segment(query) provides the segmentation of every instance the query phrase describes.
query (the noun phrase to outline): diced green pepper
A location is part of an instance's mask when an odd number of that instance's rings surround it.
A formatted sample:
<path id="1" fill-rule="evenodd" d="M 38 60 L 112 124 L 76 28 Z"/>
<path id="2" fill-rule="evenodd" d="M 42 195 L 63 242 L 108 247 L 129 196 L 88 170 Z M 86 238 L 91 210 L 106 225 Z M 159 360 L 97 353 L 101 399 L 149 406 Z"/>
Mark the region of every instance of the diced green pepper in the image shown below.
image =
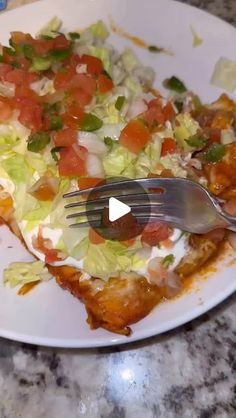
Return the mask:
<path id="1" fill-rule="evenodd" d="M 71 54 L 71 49 L 69 48 L 67 49 L 52 49 L 54 50 L 50 51 L 49 56 L 52 60 L 58 61 L 62 61 L 69 57 Z"/>
<path id="2" fill-rule="evenodd" d="M 149 51 L 153 53 L 157 53 L 162 52 L 162 48 L 160 48 L 154 45 L 150 45 L 148 48 Z"/>
<path id="3" fill-rule="evenodd" d="M 183 82 L 181 80 L 174 76 L 173 76 L 170 78 L 165 80 L 164 83 L 164 87 L 170 90 L 171 90 L 175 91 L 179 93 L 183 93 L 187 91 L 187 89 Z"/>
<path id="4" fill-rule="evenodd" d="M 174 263 L 175 259 L 174 255 L 172 254 L 167 255 L 165 258 L 164 258 L 162 262 L 163 266 L 167 268 L 168 267 L 172 264 Z"/>
<path id="5" fill-rule="evenodd" d="M 116 101 L 115 106 L 115 108 L 119 111 L 121 110 L 124 104 L 125 100 L 125 96 L 119 96 Z"/>
<path id="6" fill-rule="evenodd" d="M 103 121 L 96 116 L 90 113 L 85 113 L 85 114 L 81 128 L 81 130 L 91 132 L 97 130 L 101 128 L 103 124 Z"/>
<path id="7" fill-rule="evenodd" d="M 207 139 L 203 137 L 196 135 L 194 135 L 185 140 L 187 144 L 191 147 L 196 148 L 201 148 L 205 146 L 207 142 Z"/>
<path id="8" fill-rule="evenodd" d="M 105 145 L 109 146 L 107 147 L 112 147 L 113 145 L 116 141 L 114 140 L 110 137 L 104 137 L 104 141 Z"/>
<path id="9" fill-rule="evenodd" d="M 32 60 L 35 54 L 33 46 L 29 44 L 25 44 L 24 46 L 23 44 L 23 53 L 25 57 L 31 60 Z"/>
<path id="10" fill-rule="evenodd" d="M 50 58 L 44 57 L 34 57 L 32 63 L 32 69 L 35 71 L 44 71 L 48 70 L 51 66 L 52 62 Z"/>
<path id="11" fill-rule="evenodd" d="M 59 161 L 58 154 L 61 150 L 65 148 L 66 147 L 60 146 L 56 147 L 55 147 L 51 149 L 51 153 L 52 157 L 54 160 L 54 161 L 58 162 Z"/>
<path id="12" fill-rule="evenodd" d="M 50 136 L 48 133 L 44 132 L 38 132 L 30 135 L 28 139 L 27 149 L 32 152 L 36 152 L 37 153 L 43 150 L 50 142 Z"/>
<path id="13" fill-rule="evenodd" d="M 225 147 L 223 144 L 217 143 L 213 143 L 215 144 L 212 144 L 204 155 L 204 159 L 208 162 L 217 162 L 221 160 L 224 157 L 225 153 Z"/>
<path id="14" fill-rule="evenodd" d="M 70 39 L 74 41 L 80 39 L 80 34 L 76 32 L 69 32 L 69 35 Z"/>
<path id="15" fill-rule="evenodd" d="M 62 119 L 60 115 L 58 115 L 52 114 L 50 118 L 50 129 L 53 130 L 57 130 L 62 129 L 63 125 Z"/>

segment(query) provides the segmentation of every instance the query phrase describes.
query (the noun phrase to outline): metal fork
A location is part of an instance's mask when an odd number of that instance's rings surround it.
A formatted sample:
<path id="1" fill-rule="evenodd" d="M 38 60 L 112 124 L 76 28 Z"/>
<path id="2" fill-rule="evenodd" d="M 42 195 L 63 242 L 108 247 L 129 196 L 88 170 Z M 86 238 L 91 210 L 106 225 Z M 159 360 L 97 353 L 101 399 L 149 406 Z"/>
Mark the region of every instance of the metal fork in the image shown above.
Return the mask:
<path id="1" fill-rule="evenodd" d="M 66 209 L 76 208 L 80 211 L 68 215 L 67 219 L 76 219 L 76 223 L 69 226 L 73 228 L 93 226 L 97 227 L 101 226 L 102 215 L 104 208 L 109 206 L 109 198 L 113 197 L 130 206 L 131 210 L 137 220 L 140 224 L 158 221 L 168 222 L 173 226 L 178 228 L 184 231 L 201 234 L 219 228 L 226 228 L 236 232 L 236 217 L 231 216 L 224 211 L 221 206 L 224 201 L 215 197 L 208 191 L 199 184 L 189 180 L 181 178 L 145 178 L 143 179 L 128 180 L 113 182 L 84 190 L 75 191 L 64 195 L 65 198 L 77 197 L 81 200 L 65 205 Z M 135 181 L 144 189 L 142 193 L 132 193 L 132 189 L 134 189 Z M 86 201 L 87 196 L 92 192 L 96 193 L 96 197 Z M 147 202 L 145 193 L 148 193 L 149 201 L 149 205 L 145 204 Z M 90 221 L 84 221 L 84 217 L 89 217 Z M 86 211 L 82 210 L 86 204 Z M 158 192 L 152 191 L 158 188 Z"/>

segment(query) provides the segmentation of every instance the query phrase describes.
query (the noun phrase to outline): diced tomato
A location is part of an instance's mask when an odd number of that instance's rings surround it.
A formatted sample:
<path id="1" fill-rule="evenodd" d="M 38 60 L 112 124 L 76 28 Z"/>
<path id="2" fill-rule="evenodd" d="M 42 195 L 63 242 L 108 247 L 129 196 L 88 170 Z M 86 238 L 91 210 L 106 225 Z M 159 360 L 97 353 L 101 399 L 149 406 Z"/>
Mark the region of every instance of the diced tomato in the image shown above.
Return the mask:
<path id="1" fill-rule="evenodd" d="M 175 153 L 177 148 L 177 145 L 174 139 L 172 138 L 165 138 L 162 144 L 161 155 L 162 156 L 166 156 L 164 155 Z"/>
<path id="2" fill-rule="evenodd" d="M 48 263 L 52 263 L 56 261 L 60 261 L 61 259 L 59 256 L 59 252 L 57 249 L 53 249 L 52 241 L 50 239 L 46 238 L 43 237 L 43 231 L 42 226 L 39 226 L 38 236 L 33 236 L 32 241 L 33 248 L 39 251 L 45 255 L 45 261 Z"/>
<path id="3" fill-rule="evenodd" d="M 42 100 L 41 99 L 35 92 L 28 87 L 24 85 L 19 85 L 21 86 L 16 85 L 15 92 L 15 99 L 16 107 L 20 108 L 21 107 L 24 105 L 26 100 L 29 101 L 30 104 L 35 103 L 37 103 Z"/>
<path id="4" fill-rule="evenodd" d="M 2 122 L 8 120 L 12 115 L 13 110 L 11 104 L 10 100 L 6 97 L 0 96 L 0 122 Z"/>
<path id="5" fill-rule="evenodd" d="M 95 187 L 97 185 L 103 181 L 105 179 L 99 178 L 93 178 L 83 177 L 85 178 L 80 178 L 78 181 L 78 185 L 80 190 L 82 190 Z"/>
<path id="6" fill-rule="evenodd" d="M 71 54 L 71 55 L 66 61 L 65 59 L 65 64 L 69 66 L 68 67 L 74 70 L 75 73 L 76 71 L 76 67 L 77 69 L 78 64 L 81 64 L 81 59 L 79 55 L 77 54 Z"/>
<path id="7" fill-rule="evenodd" d="M 59 182 L 57 178 L 51 176 L 47 176 L 45 175 L 40 178 L 32 187 L 29 191 L 30 194 L 38 200 L 41 201 L 50 201 L 54 200 L 55 197 L 58 192 L 59 186 Z"/>
<path id="8" fill-rule="evenodd" d="M 13 44 L 15 44 L 19 45 L 29 43 L 33 41 L 33 39 L 30 34 L 25 33 L 18 31 L 12 31 L 11 34 L 11 38 L 10 38 Z"/>
<path id="9" fill-rule="evenodd" d="M 70 44 L 70 41 L 64 36 L 66 35 L 61 34 L 55 38 L 54 39 L 54 48 L 57 49 L 65 49 L 69 48 Z"/>
<path id="10" fill-rule="evenodd" d="M 76 104 L 76 103 L 82 108 L 83 108 L 90 103 L 93 97 L 92 95 L 88 93 L 82 88 L 74 88 L 69 91 L 67 98 L 67 100 L 66 100 L 69 105 L 72 104 Z"/>
<path id="11" fill-rule="evenodd" d="M 135 153 L 139 153 L 146 145 L 150 139 L 151 135 L 149 129 L 145 126 L 143 122 L 139 120 L 131 120 L 125 127 L 121 132 L 120 137 L 120 143 L 130 151 Z"/>
<path id="12" fill-rule="evenodd" d="M 77 131 L 71 128 L 65 128 L 64 130 L 60 130 L 53 133 L 53 141 L 56 147 L 67 147 L 72 145 L 76 143 L 77 139 Z"/>
<path id="13" fill-rule="evenodd" d="M 7 48 L 5 47 L 3 47 L 2 50 L 3 62 L 7 64 L 12 64 L 15 60 L 15 55 L 10 54 Z"/>
<path id="14" fill-rule="evenodd" d="M 80 61 L 82 64 L 86 64 L 87 66 L 87 72 L 92 75 L 97 76 L 103 72 L 103 64 L 101 60 L 99 58 L 92 56 L 84 54 L 81 58 Z"/>
<path id="15" fill-rule="evenodd" d="M 5 81 L 12 83 L 16 85 L 29 84 L 33 82 L 38 80 L 38 75 L 35 73 L 31 73 L 26 70 L 16 68 L 18 69 L 13 69 L 13 70 L 8 72 L 5 76 Z"/>
<path id="16" fill-rule="evenodd" d="M 91 243 L 97 245 L 101 244 L 105 242 L 105 239 L 101 236 L 92 228 L 90 228 L 89 231 L 89 239 Z"/>
<path id="17" fill-rule="evenodd" d="M 92 96 L 93 96 L 96 91 L 96 82 L 90 75 L 82 74 L 76 74 L 72 79 L 70 83 L 70 89 L 79 89 L 83 91 Z"/>
<path id="18" fill-rule="evenodd" d="M 11 65 L 3 63 L 0 63 L 0 79 L 5 80 L 5 78 L 7 74 L 8 73 L 12 71 L 12 69 Z"/>
<path id="19" fill-rule="evenodd" d="M 77 104 L 72 103 L 72 104 L 67 107 L 67 109 L 66 113 L 62 115 L 63 123 L 67 126 L 74 129 L 78 129 L 81 125 L 84 119 L 84 112 L 82 108 Z"/>
<path id="20" fill-rule="evenodd" d="M 54 86 L 56 90 L 65 90 L 70 87 L 71 80 L 75 74 L 75 69 L 71 68 L 70 68 L 63 71 L 58 71 L 55 77 L 54 82 Z"/>
<path id="21" fill-rule="evenodd" d="M 43 113 L 42 108 L 40 105 L 29 99 L 22 99 L 20 102 L 20 110 L 19 121 L 25 126 L 30 129 L 34 131 L 38 131 L 42 130 L 43 126 Z"/>
<path id="22" fill-rule="evenodd" d="M 168 224 L 159 222 L 154 222 L 156 223 L 149 223 L 145 228 L 142 234 L 141 239 L 142 242 L 151 246 L 156 246 L 159 242 L 164 241 L 169 238 L 169 237 L 171 233 L 171 229 Z"/>
<path id="23" fill-rule="evenodd" d="M 143 115 L 144 120 L 152 127 L 157 124 L 162 125 L 163 125 L 165 121 L 165 117 L 164 116 L 163 111 L 160 105 L 158 106 L 151 106 Z"/>
<path id="24" fill-rule="evenodd" d="M 98 88 L 100 92 L 104 94 L 110 91 L 114 86 L 114 85 L 113 81 L 104 75 L 102 74 L 100 74 L 98 80 Z"/>
<path id="25" fill-rule="evenodd" d="M 59 172 L 61 176 L 81 176 L 86 175 L 86 165 L 87 149 L 84 147 L 75 144 L 71 146 L 61 150 L 60 154 L 59 167 Z"/>
<path id="26" fill-rule="evenodd" d="M 39 40 L 34 40 L 33 42 L 33 46 L 36 53 L 37 54 L 42 56 L 48 54 L 54 47 L 54 41 L 53 39 L 43 40 L 45 39 L 41 39 Z"/>
<path id="27" fill-rule="evenodd" d="M 50 249 L 46 251 L 45 252 L 45 262 L 48 263 L 53 263 L 57 261 L 59 261 L 62 259 L 59 256 L 59 251 L 55 249 Z"/>
<path id="28" fill-rule="evenodd" d="M 175 119 L 176 114 L 174 109 L 171 103 L 169 101 L 163 108 L 163 115 L 165 119 L 165 121 L 173 121 L 174 117 Z"/>
<path id="29" fill-rule="evenodd" d="M 236 198 L 232 198 L 224 204 L 223 209 L 228 213 L 233 216 L 236 216 Z"/>

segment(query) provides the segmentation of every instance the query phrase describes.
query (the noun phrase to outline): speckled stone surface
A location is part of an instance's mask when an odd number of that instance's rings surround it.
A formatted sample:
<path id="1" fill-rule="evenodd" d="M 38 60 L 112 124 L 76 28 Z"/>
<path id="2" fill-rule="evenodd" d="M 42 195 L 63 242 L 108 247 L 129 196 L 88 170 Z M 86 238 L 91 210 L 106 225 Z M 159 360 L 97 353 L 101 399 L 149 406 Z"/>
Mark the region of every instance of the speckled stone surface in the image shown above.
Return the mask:
<path id="1" fill-rule="evenodd" d="M 196 320 L 169 333 L 141 342 L 130 344 L 122 347 L 82 350 L 49 349 L 21 344 L 1 339 L 0 344 L 0 418 L 145 418 L 236 418 L 236 297 L 233 296 L 209 313 Z M 207 10 L 236 25 L 236 0 L 192 0 L 187 2 Z M 25 0 L 13 0 L 9 2 L 11 7 L 31 1 Z"/>

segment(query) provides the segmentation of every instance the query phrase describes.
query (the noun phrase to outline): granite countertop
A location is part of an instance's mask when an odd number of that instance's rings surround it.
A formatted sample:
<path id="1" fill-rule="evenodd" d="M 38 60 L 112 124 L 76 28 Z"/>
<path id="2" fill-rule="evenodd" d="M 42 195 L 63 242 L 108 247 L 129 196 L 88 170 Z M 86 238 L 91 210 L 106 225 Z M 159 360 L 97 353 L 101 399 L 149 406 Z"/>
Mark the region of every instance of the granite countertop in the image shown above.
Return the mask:
<path id="1" fill-rule="evenodd" d="M 146 418 L 236 418 L 235 388 L 236 365 L 235 361 L 236 337 L 236 297 L 232 296 L 218 307 L 196 320 L 169 333 L 144 341 L 113 348 L 74 350 L 52 349 L 22 344 L 0 339 L 0 418 Z M 191 0 L 186 2 L 207 10 L 236 25 L 236 0 Z M 31 0 L 11 0 L 10 7 L 29 2 Z"/>

